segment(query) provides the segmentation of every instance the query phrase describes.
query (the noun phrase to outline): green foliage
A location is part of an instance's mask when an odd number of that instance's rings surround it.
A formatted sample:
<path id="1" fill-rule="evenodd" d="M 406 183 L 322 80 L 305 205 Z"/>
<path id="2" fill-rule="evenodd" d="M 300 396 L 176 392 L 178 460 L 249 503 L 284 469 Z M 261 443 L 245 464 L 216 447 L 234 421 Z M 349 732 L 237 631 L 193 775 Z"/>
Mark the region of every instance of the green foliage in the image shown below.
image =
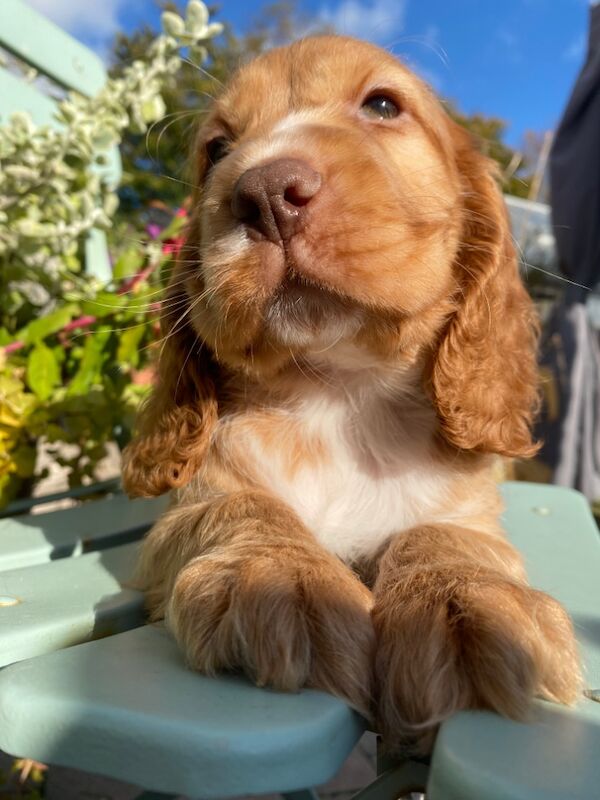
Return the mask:
<path id="1" fill-rule="evenodd" d="M 494 117 L 489 117 L 479 113 L 467 115 L 459 111 L 449 103 L 446 108 L 454 120 L 471 132 L 479 143 L 483 152 L 499 163 L 503 184 L 503 191 L 510 195 L 527 198 L 529 194 L 531 183 L 531 177 L 528 173 L 529 165 L 525 159 L 505 144 L 503 140 L 507 126 L 504 120 Z"/>
<path id="2" fill-rule="evenodd" d="M 183 64 L 181 48 L 198 63 L 207 56 L 206 45 L 223 27 L 209 21 L 207 8 L 198 0 L 190 0 L 184 18 L 171 11 L 162 16 L 165 33 L 148 41 L 143 54 L 110 78 L 96 97 L 88 98 L 73 93 L 57 105 L 57 126 L 36 127 L 25 114 L 16 114 L 0 131 L 0 505 L 29 490 L 40 475 L 35 473 L 38 442 L 45 439 L 59 462 L 69 467 L 72 486 L 91 478 L 110 441 L 127 442 L 135 409 L 150 380 L 149 357 L 156 335 L 157 298 L 171 266 L 184 218 L 177 215 L 159 239 L 122 246 L 116 255 L 112 282 L 106 287 L 84 273 L 82 242 L 91 228 L 109 228 L 117 205 L 116 194 L 103 176 L 111 150 L 129 130 L 140 135 L 165 112 L 162 92 Z"/>
<path id="3" fill-rule="evenodd" d="M 16 759 L 8 771 L 0 770 L 0 797 L 4 800 L 42 800 L 47 766 L 27 759 Z"/>
<path id="4" fill-rule="evenodd" d="M 15 352 L 2 356 L 4 363 L 0 367 L 0 496 L 5 503 L 20 489 L 22 494 L 30 488 L 34 477 L 37 441 L 44 438 L 60 464 L 69 467 L 71 486 L 93 479 L 95 466 L 106 453 L 106 444 L 115 440 L 124 445 L 130 435 L 136 408 L 147 388 L 151 375 L 149 367 L 157 336 L 157 295 L 162 289 L 174 255 L 159 248 L 153 259 L 134 257 L 130 248 L 120 257 L 130 265 L 139 264 L 143 269 L 134 273 L 138 282 L 128 291 L 123 291 L 124 284 L 108 286 L 114 290 L 91 291 L 45 317 L 34 320 L 18 333 L 23 337 L 12 341 L 21 345 Z M 180 215 L 163 234 L 163 239 L 176 237 L 186 220 Z M 60 455 L 65 443 L 76 446 L 75 454 L 66 458 Z"/>

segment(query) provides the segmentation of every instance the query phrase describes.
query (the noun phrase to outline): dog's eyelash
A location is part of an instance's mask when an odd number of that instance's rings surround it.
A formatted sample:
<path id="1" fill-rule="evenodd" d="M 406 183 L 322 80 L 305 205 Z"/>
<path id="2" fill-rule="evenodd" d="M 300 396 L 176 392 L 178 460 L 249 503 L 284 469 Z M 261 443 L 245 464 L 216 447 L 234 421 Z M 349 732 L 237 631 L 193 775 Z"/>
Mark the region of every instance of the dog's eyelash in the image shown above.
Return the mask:
<path id="1" fill-rule="evenodd" d="M 225 136 L 218 136 L 207 142 L 205 146 L 208 159 L 210 165 L 214 166 L 229 154 L 230 150 L 230 142 Z"/>

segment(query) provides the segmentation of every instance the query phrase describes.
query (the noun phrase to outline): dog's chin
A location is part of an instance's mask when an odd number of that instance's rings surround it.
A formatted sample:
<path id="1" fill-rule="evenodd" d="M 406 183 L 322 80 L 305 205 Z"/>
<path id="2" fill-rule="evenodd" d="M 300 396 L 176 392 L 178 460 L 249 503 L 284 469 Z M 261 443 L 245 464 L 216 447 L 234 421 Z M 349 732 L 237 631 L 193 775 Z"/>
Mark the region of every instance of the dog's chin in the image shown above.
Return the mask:
<path id="1" fill-rule="evenodd" d="M 351 340 L 361 327 L 363 321 L 360 310 L 351 306 L 342 298 L 324 288 L 309 284 L 296 277 L 290 277 L 285 279 L 266 306 L 264 312 L 264 322 L 266 331 L 271 339 L 278 344 L 287 347 L 308 350 L 331 347 L 340 342 Z"/>

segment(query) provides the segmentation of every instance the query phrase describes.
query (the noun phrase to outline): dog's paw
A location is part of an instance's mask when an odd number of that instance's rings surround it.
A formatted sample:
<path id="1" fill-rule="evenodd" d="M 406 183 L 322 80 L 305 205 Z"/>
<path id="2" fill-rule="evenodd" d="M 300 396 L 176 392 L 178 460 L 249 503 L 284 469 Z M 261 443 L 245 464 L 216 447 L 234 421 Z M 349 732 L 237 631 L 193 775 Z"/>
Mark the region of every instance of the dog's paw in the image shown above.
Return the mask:
<path id="1" fill-rule="evenodd" d="M 372 593 L 342 564 L 332 557 L 316 558 L 304 555 L 270 552 L 236 557 L 230 547 L 195 559 L 178 574 L 167 613 L 167 623 L 178 641 L 190 666 L 211 676 L 223 670 L 242 669 L 256 684 L 294 692 L 305 686 L 323 689 L 341 698 L 365 715 L 370 714 L 374 634 L 370 613 L 372 605 Z"/>
<path id="2" fill-rule="evenodd" d="M 526 718 L 532 698 L 537 695 L 567 705 L 578 697 L 581 682 L 577 649 L 570 620 L 561 606 L 549 596 L 491 571 L 474 572 L 469 575 L 450 579 L 432 575 L 418 585 L 393 587 L 376 600 L 372 615 L 377 638 L 375 669 L 378 727 L 389 750 L 405 749 L 408 741 L 422 753 L 430 750 L 439 724 L 460 709 L 489 709 L 516 720 Z"/>

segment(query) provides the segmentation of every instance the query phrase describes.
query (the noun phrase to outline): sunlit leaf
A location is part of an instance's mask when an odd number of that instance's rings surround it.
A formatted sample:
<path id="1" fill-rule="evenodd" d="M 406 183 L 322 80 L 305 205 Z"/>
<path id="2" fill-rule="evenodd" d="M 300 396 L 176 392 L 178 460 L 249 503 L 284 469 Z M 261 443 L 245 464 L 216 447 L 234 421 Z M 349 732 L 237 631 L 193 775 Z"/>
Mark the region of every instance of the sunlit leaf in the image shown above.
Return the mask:
<path id="1" fill-rule="evenodd" d="M 35 343 L 59 331 L 72 320 L 79 310 L 75 304 L 68 304 L 44 316 L 29 323 L 26 328 L 22 329 L 16 337 L 28 343 Z"/>
<path id="2" fill-rule="evenodd" d="M 171 36 L 177 37 L 184 33 L 185 27 L 183 19 L 174 12 L 166 11 L 161 16 L 161 22 L 164 29 Z"/>
<path id="3" fill-rule="evenodd" d="M 141 248 L 128 248 L 120 254 L 113 267 L 113 277 L 116 281 L 120 281 L 131 276 L 136 274 L 141 268 L 144 262 L 144 257 Z"/>
<path id="4" fill-rule="evenodd" d="M 82 302 L 82 310 L 85 315 L 91 315 L 98 318 L 105 317 L 127 308 L 129 300 L 126 296 L 108 292 L 99 292 L 95 299 Z"/>
<path id="5" fill-rule="evenodd" d="M 127 329 L 121 334 L 117 351 L 117 359 L 118 363 L 128 367 L 136 367 L 139 363 L 140 355 L 138 346 L 145 332 L 145 326 L 141 324 Z"/>
<path id="6" fill-rule="evenodd" d="M 102 382 L 102 369 L 104 361 L 103 352 L 108 336 L 108 332 L 104 332 L 88 336 L 86 339 L 79 369 L 70 384 L 67 391 L 68 396 L 73 396 L 83 394 L 89 390 L 93 384 Z"/>
<path id="7" fill-rule="evenodd" d="M 46 400 L 51 396 L 53 388 L 60 382 L 60 370 L 57 362 L 52 350 L 40 341 L 30 352 L 27 363 L 27 383 L 32 390 L 42 401 Z"/>

